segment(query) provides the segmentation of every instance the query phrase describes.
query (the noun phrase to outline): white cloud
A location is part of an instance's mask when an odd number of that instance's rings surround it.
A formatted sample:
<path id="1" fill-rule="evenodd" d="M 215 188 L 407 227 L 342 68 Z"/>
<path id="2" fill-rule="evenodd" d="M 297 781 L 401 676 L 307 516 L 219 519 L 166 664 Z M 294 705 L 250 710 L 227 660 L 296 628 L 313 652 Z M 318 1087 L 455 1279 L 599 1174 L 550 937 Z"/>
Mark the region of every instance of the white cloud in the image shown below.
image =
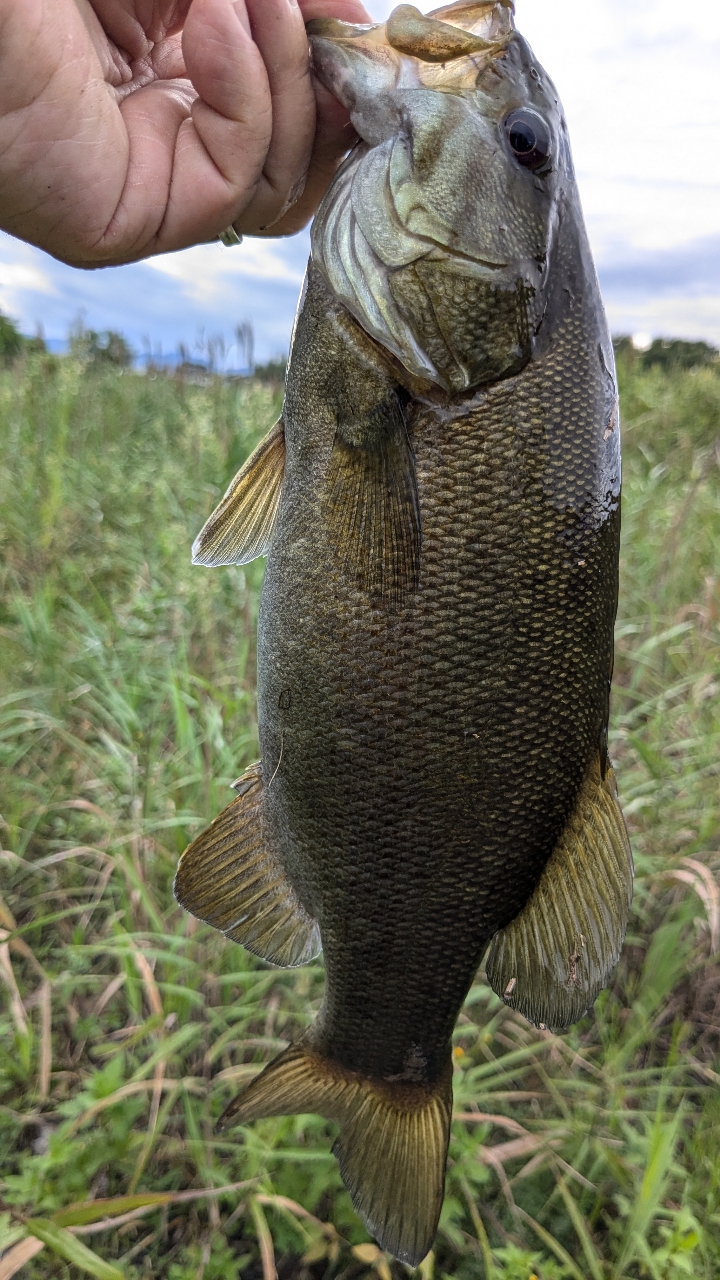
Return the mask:
<path id="1" fill-rule="evenodd" d="M 634 305 L 629 305 L 606 300 L 606 308 L 612 332 L 618 334 L 646 333 L 650 335 L 695 340 L 704 339 L 720 347 L 720 295 L 688 298 L 674 297 L 648 300 Z"/>
<path id="2" fill-rule="evenodd" d="M 720 3 L 678 6 L 677 0 L 516 0 L 518 26 L 557 85 L 567 113 L 583 204 L 614 330 L 701 336 L 720 343 L 718 270 L 703 259 L 703 242 L 720 235 L 720 173 L 715 162 L 720 131 Z M 76 272 L 36 250 L 0 235 L 0 308 L 17 317 L 29 333 L 41 319 L 50 337 L 61 337 L 81 308 L 92 328 L 122 328 L 138 347 L 145 335 L 166 350 L 203 327 L 209 332 L 231 329 L 238 319 L 252 318 L 262 359 L 286 345 L 307 255 L 307 234 L 288 240 L 246 240 L 242 247 L 202 246 L 128 267 L 98 272 Z M 397 0 L 365 0 L 376 18 L 385 18 Z M 418 0 L 421 8 L 430 10 L 439 0 Z"/>
<path id="3" fill-rule="evenodd" d="M 147 265 L 179 282 L 188 298 L 202 305 L 217 303 L 231 294 L 236 296 L 239 277 L 301 286 L 303 275 L 296 265 L 283 260 L 277 242 L 260 239 L 245 239 L 242 244 L 229 249 L 221 244 L 203 245 L 178 253 L 159 256 L 149 260 Z"/>
<path id="4" fill-rule="evenodd" d="M 25 292 L 53 296 L 56 291 L 51 277 L 41 264 L 39 251 L 21 242 L 4 237 L 0 243 L 0 309 L 12 314 L 17 314 L 22 308 L 22 297 Z"/>

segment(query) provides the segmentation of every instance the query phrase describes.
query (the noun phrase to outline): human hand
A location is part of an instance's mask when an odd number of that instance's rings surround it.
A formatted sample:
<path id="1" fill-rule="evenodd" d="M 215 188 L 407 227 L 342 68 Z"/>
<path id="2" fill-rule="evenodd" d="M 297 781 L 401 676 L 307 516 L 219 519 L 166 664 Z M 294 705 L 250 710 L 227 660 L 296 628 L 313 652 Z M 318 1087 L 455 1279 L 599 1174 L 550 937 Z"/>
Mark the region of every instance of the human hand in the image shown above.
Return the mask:
<path id="1" fill-rule="evenodd" d="M 320 87 L 315 101 L 303 20 L 330 14 L 352 22 L 368 20 L 359 0 L 274 0 L 17 0 L 0 0 L 0 227 L 75 266 L 89 267 L 128 262 L 211 239 L 231 223 L 244 234 L 290 234 L 309 219 L 352 136 L 346 112 Z"/>

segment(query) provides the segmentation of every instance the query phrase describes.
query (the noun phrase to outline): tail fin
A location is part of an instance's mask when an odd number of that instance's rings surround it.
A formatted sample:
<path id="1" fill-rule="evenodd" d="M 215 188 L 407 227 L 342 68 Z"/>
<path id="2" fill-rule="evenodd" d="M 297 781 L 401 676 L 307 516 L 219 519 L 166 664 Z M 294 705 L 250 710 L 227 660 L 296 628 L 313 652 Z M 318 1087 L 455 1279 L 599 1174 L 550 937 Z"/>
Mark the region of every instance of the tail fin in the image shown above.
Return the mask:
<path id="1" fill-rule="evenodd" d="M 430 1250 L 436 1233 L 444 1192 L 445 1168 L 452 1108 L 451 1066 L 449 1049 L 447 1067 L 439 1081 L 432 1087 L 372 1080 L 347 1070 L 300 1043 L 285 1050 L 228 1106 L 222 1121 L 244 1124 L 262 1117 L 309 1112 L 317 1113 L 339 1125 L 340 1132 L 333 1149 L 339 1163 L 341 1174 L 356 1210 L 381 1247 L 402 1261 L 416 1267 Z"/>

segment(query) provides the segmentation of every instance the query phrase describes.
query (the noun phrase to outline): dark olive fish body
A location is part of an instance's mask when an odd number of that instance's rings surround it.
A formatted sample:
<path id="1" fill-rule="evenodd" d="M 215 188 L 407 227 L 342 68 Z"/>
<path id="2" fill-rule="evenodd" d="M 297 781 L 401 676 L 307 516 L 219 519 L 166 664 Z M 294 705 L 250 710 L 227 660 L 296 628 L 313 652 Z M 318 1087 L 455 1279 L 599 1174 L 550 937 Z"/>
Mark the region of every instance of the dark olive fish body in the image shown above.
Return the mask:
<path id="1" fill-rule="evenodd" d="M 432 1080 L 443 1064 L 458 1011 L 489 940 L 527 902 L 569 816 L 578 788 L 606 730 L 617 584 L 619 463 L 616 429 L 604 438 L 616 415 L 606 333 L 599 331 L 594 283 L 576 262 L 545 357 L 472 399 L 432 407 L 406 402 L 404 412 L 417 475 L 422 547 L 419 587 L 398 610 L 368 607 L 368 594 L 349 583 L 327 543 L 318 474 L 326 471 L 339 417 L 333 383 L 352 407 L 367 395 L 368 371 L 346 334 L 355 326 L 336 308 L 319 278 L 312 277 L 295 340 L 285 412 L 286 488 L 264 587 L 259 632 L 259 716 L 264 772 L 274 778 L 265 803 L 273 835 L 288 848 L 285 864 L 302 900 L 321 928 L 328 986 L 319 1039 L 323 1050 L 348 1067 L 387 1077 L 409 1069 Z M 388 398 L 402 396 L 378 361 Z"/>
<path id="2" fill-rule="evenodd" d="M 336 1151 L 356 1208 L 384 1247 L 416 1264 L 431 1245 L 440 1211 L 451 1105 L 450 1042 L 455 1020 L 489 942 L 488 976 L 505 1001 L 541 1025 L 565 1028 L 589 1007 L 617 959 L 629 908 L 631 861 L 606 747 L 618 562 L 620 471 L 619 429 L 612 353 L 556 100 L 501 3 L 452 6 L 433 20 L 403 5 L 386 29 L 323 24 L 314 44 L 320 72 L 352 108 L 365 143 L 350 157 L 316 222 L 311 263 L 294 334 L 283 419 L 243 469 L 197 542 L 196 558 L 205 564 L 243 561 L 269 547 L 259 622 L 259 719 L 262 760 L 238 782 L 239 797 L 185 853 L 178 872 L 177 895 L 195 913 L 276 964 L 298 964 L 323 950 L 328 984 L 315 1026 L 266 1069 L 229 1109 L 236 1120 L 314 1109 L 341 1126 Z"/>

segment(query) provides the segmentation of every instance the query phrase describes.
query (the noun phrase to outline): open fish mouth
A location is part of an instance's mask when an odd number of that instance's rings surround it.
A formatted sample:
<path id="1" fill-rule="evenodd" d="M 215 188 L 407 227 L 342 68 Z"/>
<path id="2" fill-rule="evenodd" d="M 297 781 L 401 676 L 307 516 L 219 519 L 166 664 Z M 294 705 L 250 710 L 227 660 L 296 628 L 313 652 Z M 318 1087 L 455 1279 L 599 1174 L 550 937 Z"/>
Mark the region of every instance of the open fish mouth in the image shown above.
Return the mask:
<path id="1" fill-rule="evenodd" d="M 457 3 L 437 9 L 426 15 L 410 4 L 401 4 L 394 9 L 385 23 L 357 25 L 330 18 L 314 19 L 305 24 L 311 43 L 314 69 L 320 80 L 343 101 L 343 79 L 338 52 L 344 45 L 355 61 L 358 54 L 364 54 L 377 73 L 378 63 L 395 78 L 397 83 L 451 92 L 475 87 L 478 75 L 494 58 L 503 53 L 514 30 L 514 0 L 481 0 L 477 3 Z M 326 42 L 334 45 L 334 54 L 327 49 Z"/>
<path id="2" fill-rule="evenodd" d="M 386 44 L 400 53 L 431 63 L 444 63 L 463 56 L 496 51 L 503 47 L 514 27 L 514 0 L 481 0 L 475 3 L 455 3 L 424 14 L 412 4 L 401 4 L 394 9 L 385 23 L 353 24 L 332 18 L 312 19 L 305 25 L 309 37 L 316 38 L 365 41 L 373 45 Z"/>
<path id="3" fill-rule="evenodd" d="M 360 139 L 318 213 L 313 230 L 313 256 L 335 295 L 367 331 L 413 376 L 455 394 L 487 379 L 516 373 L 529 358 L 537 317 L 550 213 L 538 213 L 538 191 L 529 188 L 536 174 L 517 173 L 518 163 L 509 153 L 505 120 L 527 97 L 543 93 L 531 79 L 531 53 L 515 31 L 513 0 L 461 1 L 424 15 L 410 3 L 397 6 L 386 22 L 355 26 L 335 19 L 313 20 L 307 24 L 315 73 L 348 110 Z M 523 229 L 535 223 L 533 244 Z M 471 325 L 471 314 L 483 320 Z M 478 328 L 487 330 L 487 344 Z"/>

